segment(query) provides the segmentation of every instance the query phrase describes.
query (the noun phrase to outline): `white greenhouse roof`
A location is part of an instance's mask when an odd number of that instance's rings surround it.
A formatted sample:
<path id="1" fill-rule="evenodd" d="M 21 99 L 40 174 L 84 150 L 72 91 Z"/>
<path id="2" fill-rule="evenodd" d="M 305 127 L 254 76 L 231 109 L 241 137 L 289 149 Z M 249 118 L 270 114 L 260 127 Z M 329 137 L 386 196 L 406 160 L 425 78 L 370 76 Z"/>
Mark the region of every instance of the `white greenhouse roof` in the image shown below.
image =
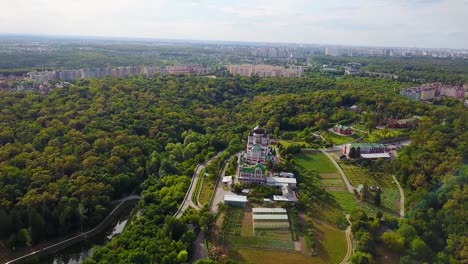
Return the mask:
<path id="1" fill-rule="evenodd" d="M 293 196 L 286 196 L 274 195 L 273 198 L 274 201 L 287 202 L 295 202 L 298 200 Z"/>
<path id="2" fill-rule="evenodd" d="M 288 220 L 288 216 L 285 214 L 254 214 L 253 216 L 253 220 Z"/>
<path id="3" fill-rule="evenodd" d="M 254 214 L 259 213 L 285 213 L 287 212 L 286 209 L 282 208 L 252 208 L 252 211 Z"/>
<path id="4" fill-rule="evenodd" d="M 247 196 L 235 195 L 230 195 L 226 194 L 225 196 L 224 194 L 224 201 L 241 202 L 247 202 Z"/>
<path id="5" fill-rule="evenodd" d="M 281 185 L 284 184 L 296 184 L 297 182 L 298 181 L 294 178 L 290 178 L 274 177 L 267 177 L 267 184 Z"/>
<path id="6" fill-rule="evenodd" d="M 387 153 L 372 153 L 370 154 L 361 154 L 361 157 L 364 158 L 368 159 L 379 158 L 388 158 L 391 156 Z"/>

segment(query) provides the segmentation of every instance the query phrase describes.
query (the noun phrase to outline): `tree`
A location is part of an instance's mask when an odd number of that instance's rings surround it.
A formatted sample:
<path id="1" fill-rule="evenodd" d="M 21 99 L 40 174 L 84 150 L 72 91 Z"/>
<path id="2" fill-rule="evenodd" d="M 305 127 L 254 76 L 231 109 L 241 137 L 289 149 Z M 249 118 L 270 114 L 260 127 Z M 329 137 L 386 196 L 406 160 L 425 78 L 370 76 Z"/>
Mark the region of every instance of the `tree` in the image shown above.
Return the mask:
<path id="1" fill-rule="evenodd" d="M 421 238 L 417 237 L 411 242 L 410 246 L 411 254 L 417 259 L 422 260 L 426 259 L 431 256 L 431 250 L 427 245 Z"/>
<path id="2" fill-rule="evenodd" d="M 357 158 L 357 155 L 355 147 L 351 147 L 349 153 L 349 157 L 353 159 Z"/>
<path id="3" fill-rule="evenodd" d="M 83 223 L 87 216 L 88 209 L 84 207 L 84 205 L 80 203 L 77 209 L 77 212 L 80 218 L 80 229 L 81 233 L 83 229 Z"/>
<path id="4" fill-rule="evenodd" d="M 179 263 L 188 263 L 188 252 L 185 250 L 181 250 L 177 256 L 177 259 Z"/>
<path id="5" fill-rule="evenodd" d="M 374 197 L 374 203 L 376 206 L 380 206 L 381 204 L 381 191 L 379 190 L 377 190 Z"/>
<path id="6" fill-rule="evenodd" d="M 352 255 L 351 259 L 351 263 L 356 264 L 369 264 L 373 262 L 373 258 L 371 254 L 358 251 L 357 251 Z"/>
<path id="7" fill-rule="evenodd" d="M 396 232 L 392 231 L 388 231 L 384 233 L 383 233 L 381 237 L 382 241 L 385 245 L 388 248 L 394 251 L 399 253 L 403 251 L 405 243 L 405 239 Z"/>

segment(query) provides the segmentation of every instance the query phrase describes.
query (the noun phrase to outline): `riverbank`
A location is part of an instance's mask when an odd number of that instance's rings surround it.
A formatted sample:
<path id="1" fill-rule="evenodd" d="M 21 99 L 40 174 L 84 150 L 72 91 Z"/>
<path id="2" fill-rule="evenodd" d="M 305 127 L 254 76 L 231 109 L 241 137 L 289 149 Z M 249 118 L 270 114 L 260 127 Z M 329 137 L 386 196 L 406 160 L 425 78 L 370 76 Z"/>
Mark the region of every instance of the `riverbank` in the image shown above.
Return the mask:
<path id="1" fill-rule="evenodd" d="M 123 211 L 131 209 L 135 206 L 139 197 L 135 196 L 129 196 L 130 198 L 120 200 L 120 202 L 100 224 L 94 228 L 88 231 L 82 233 L 78 232 L 62 237 L 38 244 L 31 248 L 27 249 L 23 249 L 10 254 L 6 251 L 7 255 L 1 256 L 0 262 L 7 263 L 36 263 L 50 255 L 74 245 L 82 241 L 90 239 L 104 231 L 116 218 Z"/>

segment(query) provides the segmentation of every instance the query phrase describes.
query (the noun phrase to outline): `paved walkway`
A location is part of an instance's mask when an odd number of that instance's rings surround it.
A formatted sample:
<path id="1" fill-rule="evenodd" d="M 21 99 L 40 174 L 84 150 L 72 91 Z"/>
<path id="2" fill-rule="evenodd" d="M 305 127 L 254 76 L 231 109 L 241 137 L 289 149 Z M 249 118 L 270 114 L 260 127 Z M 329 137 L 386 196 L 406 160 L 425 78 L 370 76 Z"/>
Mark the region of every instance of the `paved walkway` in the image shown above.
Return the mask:
<path id="1" fill-rule="evenodd" d="M 190 260 L 190 263 L 192 263 L 200 259 L 207 259 L 207 256 L 205 250 L 205 245 L 204 243 L 205 239 L 205 235 L 203 230 L 200 230 L 200 231 L 196 239 L 193 243 L 194 248 L 194 251 Z"/>
<path id="2" fill-rule="evenodd" d="M 227 160 L 227 161 L 219 178 L 218 181 L 214 195 L 211 206 L 211 211 L 216 214 L 218 211 L 219 203 L 223 202 L 225 193 L 226 194 L 235 194 L 229 191 L 225 191 L 223 188 L 222 180 L 225 175 L 226 170 L 229 165 L 230 158 L 232 158 L 232 156 Z M 237 156 L 241 153 L 237 153 L 233 156 Z M 236 175 L 232 175 L 233 177 Z"/>
<path id="3" fill-rule="evenodd" d="M 196 187 L 197 181 L 198 181 L 200 172 L 206 167 L 206 165 L 219 156 L 222 152 L 219 152 L 213 157 L 209 160 L 201 164 L 197 165 L 188 190 L 182 203 L 178 210 L 174 215 L 176 218 L 180 218 L 182 216 L 186 209 L 187 209 L 191 206 L 197 209 L 200 209 L 198 205 L 197 206 L 193 200 L 192 202 L 192 197 Z"/>
<path id="4" fill-rule="evenodd" d="M 350 183 L 348 179 L 343 171 L 336 161 L 331 157 L 329 153 L 328 153 L 324 150 L 322 150 L 322 153 L 326 155 L 331 161 L 335 166 L 339 172 L 349 192 L 353 194 L 354 192 L 354 188 Z"/>
<path id="5" fill-rule="evenodd" d="M 397 179 L 393 174 L 392 177 L 395 183 L 396 183 L 400 193 L 400 218 L 404 218 L 405 214 L 405 200 L 404 191 L 400 185 Z"/>

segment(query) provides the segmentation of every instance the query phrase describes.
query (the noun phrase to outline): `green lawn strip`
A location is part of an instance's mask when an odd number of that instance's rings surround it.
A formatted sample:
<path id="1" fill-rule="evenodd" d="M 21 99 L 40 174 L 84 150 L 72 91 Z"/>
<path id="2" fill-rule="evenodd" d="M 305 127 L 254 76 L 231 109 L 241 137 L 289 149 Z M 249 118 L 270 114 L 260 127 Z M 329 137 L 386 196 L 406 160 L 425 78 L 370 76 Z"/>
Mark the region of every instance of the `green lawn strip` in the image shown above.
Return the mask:
<path id="1" fill-rule="evenodd" d="M 333 226 L 323 222 L 314 219 L 315 235 L 316 239 L 318 242 L 318 256 L 326 261 L 326 263 L 339 263 L 344 257 L 346 253 L 347 249 L 347 244 L 345 235 L 343 231 Z"/>
<path id="2" fill-rule="evenodd" d="M 206 178 L 203 182 L 202 186 L 200 191 L 199 202 L 201 205 L 207 204 L 209 203 L 215 187 L 213 183 L 211 182 Z"/>
<path id="3" fill-rule="evenodd" d="M 305 169 L 310 171 L 314 170 L 320 173 L 338 173 L 335 166 L 334 166 L 328 158 L 328 157 L 321 153 L 316 153 L 312 154 L 299 154 L 294 157 L 295 164 Z"/>
<path id="4" fill-rule="evenodd" d="M 352 141 L 356 139 L 355 137 L 349 136 L 341 136 L 331 132 L 327 132 L 323 135 L 325 139 L 330 140 L 331 140 L 334 145 L 339 145 L 347 143 Z"/>
<path id="5" fill-rule="evenodd" d="M 293 241 L 289 241 L 281 240 L 273 238 L 258 236 L 243 237 L 239 236 L 228 236 L 228 241 L 229 239 L 230 245 L 234 248 L 256 248 L 273 249 L 288 250 L 295 251 L 295 245 Z"/>

